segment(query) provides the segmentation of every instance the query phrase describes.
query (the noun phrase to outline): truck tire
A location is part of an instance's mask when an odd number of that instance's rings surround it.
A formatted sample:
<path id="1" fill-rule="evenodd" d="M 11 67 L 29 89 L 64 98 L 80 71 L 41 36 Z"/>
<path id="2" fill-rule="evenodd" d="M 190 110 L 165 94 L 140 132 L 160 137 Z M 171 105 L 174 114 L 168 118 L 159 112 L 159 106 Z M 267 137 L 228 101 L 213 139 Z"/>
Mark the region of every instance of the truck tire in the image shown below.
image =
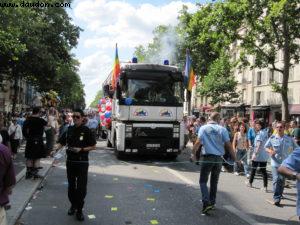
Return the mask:
<path id="1" fill-rule="evenodd" d="M 106 139 L 107 137 L 107 133 L 106 132 L 102 130 L 100 136 L 102 139 Z"/>
<path id="2" fill-rule="evenodd" d="M 116 149 L 115 150 L 115 154 L 117 158 L 117 159 L 122 160 L 120 159 L 124 159 L 124 153 L 119 151 Z"/>
<path id="3" fill-rule="evenodd" d="M 110 141 L 108 137 L 107 139 L 107 147 L 111 147 L 110 148 L 112 147 L 112 143 Z"/>
<path id="4" fill-rule="evenodd" d="M 168 160 L 176 160 L 176 159 L 178 155 L 179 154 L 168 154 L 167 157 Z"/>

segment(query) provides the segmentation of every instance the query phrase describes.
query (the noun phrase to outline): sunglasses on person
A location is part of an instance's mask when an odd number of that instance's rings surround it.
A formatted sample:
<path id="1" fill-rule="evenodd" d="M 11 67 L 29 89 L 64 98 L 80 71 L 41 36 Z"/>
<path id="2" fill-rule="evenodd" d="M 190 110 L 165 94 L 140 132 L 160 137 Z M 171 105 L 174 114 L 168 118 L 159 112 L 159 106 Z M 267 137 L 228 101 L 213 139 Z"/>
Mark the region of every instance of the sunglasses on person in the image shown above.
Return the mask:
<path id="1" fill-rule="evenodd" d="M 80 119 L 82 117 L 79 115 L 73 115 L 72 117 L 75 119 Z"/>

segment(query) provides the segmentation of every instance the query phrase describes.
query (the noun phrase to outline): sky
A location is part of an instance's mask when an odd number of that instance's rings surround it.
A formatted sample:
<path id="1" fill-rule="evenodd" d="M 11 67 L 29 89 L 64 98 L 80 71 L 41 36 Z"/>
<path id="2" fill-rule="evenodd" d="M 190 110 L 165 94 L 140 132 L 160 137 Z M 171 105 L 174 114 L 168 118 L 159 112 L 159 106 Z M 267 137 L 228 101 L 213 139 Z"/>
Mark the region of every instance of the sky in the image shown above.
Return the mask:
<path id="1" fill-rule="evenodd" d="M 144 0 L 146 1 L 131 0 L 127 1 L 123 0 L 75 0 L 72 4 L 72 9 L 67 11 L 73 19 L 73 23 L 81 27 L 83 30 L 80 35 L 78 46 L 73 51 L 80 63 L 79 74 L 84 85 L 86 103 L 87 107 L 93 101 L 98 90 L 100 90 L 104 81 L 112 69 L 115 55 L 115 44 L 118 43 L 119 58 L 121 62 L 127 62 L 132 59 L 135 47 L 139 45 L 147 46 L 151 41 L 153 37 L 152 31 L 159 25 L 175 25 L 177 22 L 178 11 L 181 9 L 183 4 L 188 6 L 190 12 L 195 12 L 197 8 L 196 2 L 204 3 L 204 0 L 193 1 L 183 0 L 174 1 L 164 0 Z"/>

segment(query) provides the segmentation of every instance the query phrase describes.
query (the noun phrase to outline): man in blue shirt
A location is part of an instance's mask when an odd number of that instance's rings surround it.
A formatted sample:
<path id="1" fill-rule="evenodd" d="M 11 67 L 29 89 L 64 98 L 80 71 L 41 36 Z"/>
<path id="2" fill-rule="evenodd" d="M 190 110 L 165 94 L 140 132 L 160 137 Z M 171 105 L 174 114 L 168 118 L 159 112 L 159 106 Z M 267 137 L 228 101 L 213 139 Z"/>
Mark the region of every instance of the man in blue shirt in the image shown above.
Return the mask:
<path id="1" fill-rule="evenodd" d="M 200 144 L 202 144 L 202 149 L 201 166 L 200 177 L 199 182 L 202 195 L 202 199 L 203 205 L 202 214 L 207 214 L 209 210 L 213 209 L 216 201 L 217 186 L 218 182 L 223 160 L 222 158 L 225 152 L 224 146 L 228 149 L 233 159 L 235 159 L 235 155 L 231 144 L 228 132 L 225 128 L 219 125 L 220 119 L 220 113 L 215 112 L 210 115 L 210 121 L 205 125 L 201 127 L 198 133 L 198 137 L 196 142 L 193 147 L 193 151 L 196 152 L 199 148 Z M 210 193 L 209 193 L 207 185 L 209 174 L 210 176 Z"/>
<path id="2" fill-rule="evenodd" d="M 297 179 L 297 215 L 299 218 L 300 221 L 300 147 L 297 147 L 292 153 L 292 154 L 288 156 L 288 158 L 284 160 L 281 166 L 279 167 L 278 172 L 281 172 L 279 173 L 295 178 L 293 179 Z"/>
<path id="3" fill-rule="evenodd" d="M 268 140 L 265 145 L 266 150 L 269 154 L 271 158 L 273 189 L 274 194 L 273 196 L 274 204 L 279 207 L 282 196 L 284 189 L 285 178 L 280 174 L 278 173 L 278 169 L 280 165 L 296 147 L 296 143 L 294 142 L 293 138 L 284 134 L 284 124 L 281 122 L 277 122 L 276 127 L 276 134 L 271 136 Z"/>

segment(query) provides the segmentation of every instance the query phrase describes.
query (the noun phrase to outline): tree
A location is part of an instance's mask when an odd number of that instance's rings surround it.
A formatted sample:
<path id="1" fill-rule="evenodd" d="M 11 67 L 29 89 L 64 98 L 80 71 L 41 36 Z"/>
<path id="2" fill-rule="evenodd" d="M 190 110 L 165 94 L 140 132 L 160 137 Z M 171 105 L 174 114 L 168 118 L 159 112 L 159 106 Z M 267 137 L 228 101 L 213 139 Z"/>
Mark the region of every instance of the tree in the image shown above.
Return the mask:
<path id="1" fill-rule="evenodd" d="M 28 8 L 24 7 L 12 8 L 9 7 L 0 12 L 0 54 L 2 57 L 0 64 L 0 72 L 4 73 L 15 82 L 14 89 L 13 110 L 14 112 L 18 94 L 17 81 L 22 78 L 26 79 L 36 87 L 40 91 L 48 91 L 55 88 L 54 82 L 58 74 L 59 67 L 70 65 L 73 58 L 70 52 L 72 48 L 76 46 L 79 36 L 80 28 L 71 23 L 71 19 L 64 8 L 55 7 L 35 8 Z M 7 36 L 11 38 L 8 44 L 1 40 L 6 40 Z M 54 3 L 56 0 L 47 0 L 47 3 Z M 12 0 L 11 3 L 18 3 L 18 0 Z"/>
<path id="2" fill-rule="evenodd" d="M 238 0 L 228 0 L 221 3 L 219 18 L 219 22 L 216 27 L 217 30 L 227 29 L 226 36 L 232 37 L 235 41 L 240 43 L 239 47 L 241 51 L 240 58 L 242 67 L 261 68 L 268 68 L 281 74 L 283 79 L 281 84 L 275 83 L 273 90 L 281 94 L 282 102 L 282 120 L 289 120 L 288 99 L 288 88 L 289 72 L 292 65 L 299 62 L 300 53 L 299 49 L 300 27 L 300 22 L 299 18 L 300 12 L 300 0 L 262 0 L 258 1 Z M 281 51 L 283 54 L 283 64 L 276 63 L 276 55 Z M 254 56 L 254 62 L 250 62 L 248 55 Z"/>
<path id="3" fill-rule="evenodd" d="M 227 13 L 222 8 L 223 3 L 220 2 L 203 5 L 199 5 L 199 10 L 193 14 L 188 13 L 186 7 L 181 11 L 179 16 L 180 22 L 180 32 L 184 39 L 184 47 L 190 50 L 191 56 L 193 60 L 195 71 L 199 78 L 198 80 L 199 84 L 197 90 L 202 96 L 211 97 L 211 104 L 215 104 L 228 101 L 232 102 L 236 101 L 237 94 L 236 89 L 237 82 L 234 81 L 232 70 L 236 64 L 235 62 L 230 62 L 229 57 L 230 47 L 231 43 L 235 40 L 235 36 L 231 34 L 231 30 L 226 28 L 229 26 L 237 27 L 234 16 L 231 21 L 226 21 L 227 23 L 225 27 L 222 20 L 222 15 Z"/>
<path id="4" fill-rule="evenodd" d="M 203 78 L 203 83 L 198 89 L 199 93 L 203 96 L 210 97 L 210 104 L 215 105 L 225 102 L 232 102 L 232 103 L 236 102 L 239 95 L 236 90 L 237 81 L 235 79 L 233 75 L 232 69 L 233 67 L 227 55 L 222 55 L 216 60 L 212 63 L 208 71 L 209 71 L 207 75 Z"/>
<path id="5" fill-rule="evenodd" d="M 90 107 L 95 108 L 99 107 L 98 106 L 98 101 L 104 96 L 103 91 L 102 89 L 98 91 L 93 101 L 90 105 Z"/>

